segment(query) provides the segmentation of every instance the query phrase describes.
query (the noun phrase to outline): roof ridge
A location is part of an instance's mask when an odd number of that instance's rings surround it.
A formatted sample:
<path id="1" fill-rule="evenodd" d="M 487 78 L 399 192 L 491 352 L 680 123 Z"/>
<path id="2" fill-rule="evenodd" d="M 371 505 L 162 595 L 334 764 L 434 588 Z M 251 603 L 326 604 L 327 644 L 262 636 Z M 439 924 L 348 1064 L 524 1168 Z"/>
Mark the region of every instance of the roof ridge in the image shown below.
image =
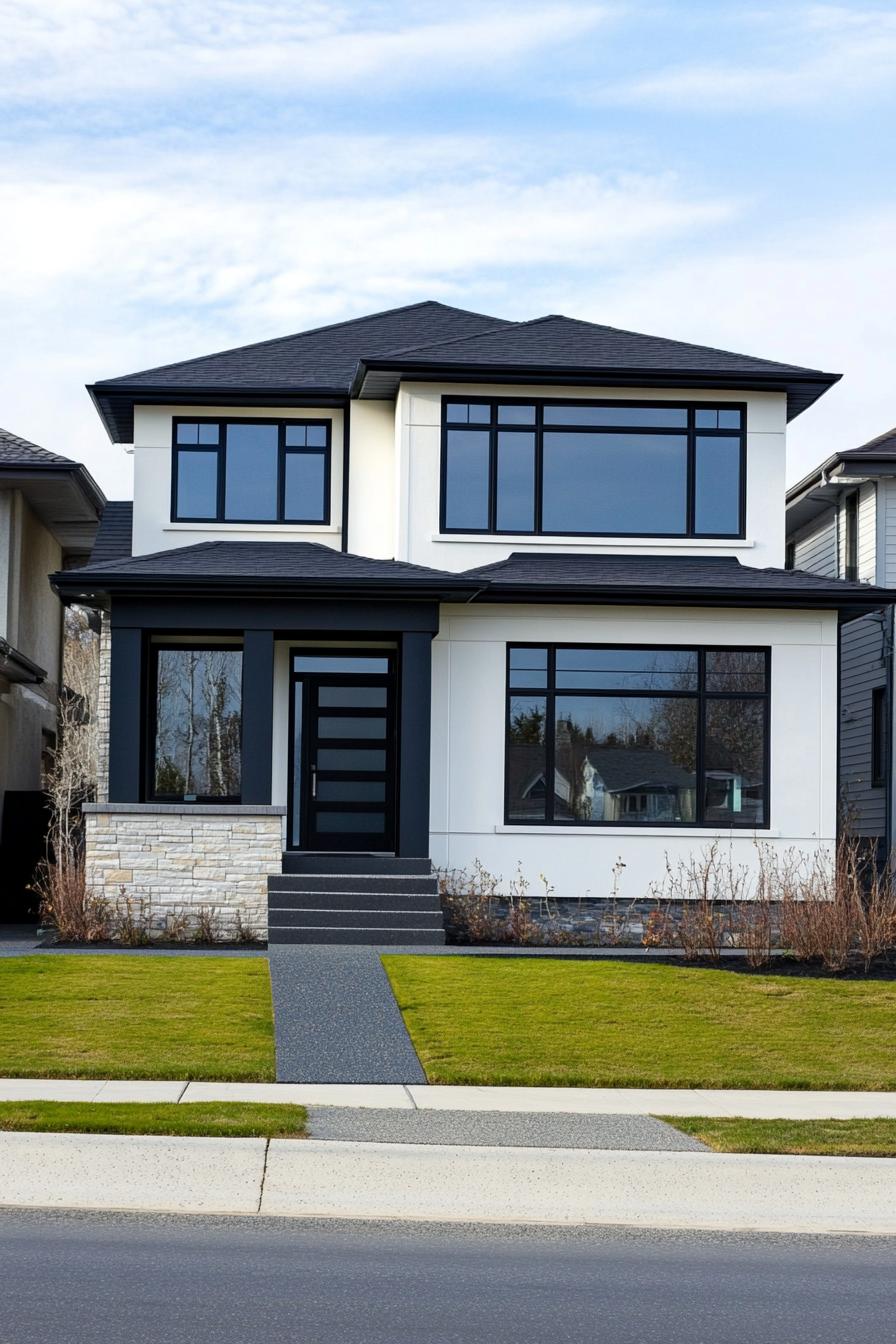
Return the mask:
<path id="1" fill-rule="evenodd" d="M 505 332 L 510 328 L 514 329 L 532 325 L 548 320 L 547 316 L 517 321 L 498 319 L 498 325 L 475 333 L 468 333 L 434 342 L 390 350 L 376 356 L 377 359 L 385 359 L 393 356 L 417 352 L 422 352 L 481 338 L 499 332 Z"/>
<path id="2" fill-rule="evenodd" d="M 427 299 L 404 305 L 291 333 L 284 336 L 246 343 L 212 352 L 206 355 L 168 362 L 162 365 L 143 369 L 111 379 L 101 380 L 97 386 L 125 382 L 144 374 L 154 374 L 175 368 L 182 364 L 197 364 L 250 350 L 276 346 L 297 339 L 368 322 L 390 315 L 427 307 L 435 307 L 472 316 L 495 320 L 490 315 L 455 307 L 437 300 Z"/>

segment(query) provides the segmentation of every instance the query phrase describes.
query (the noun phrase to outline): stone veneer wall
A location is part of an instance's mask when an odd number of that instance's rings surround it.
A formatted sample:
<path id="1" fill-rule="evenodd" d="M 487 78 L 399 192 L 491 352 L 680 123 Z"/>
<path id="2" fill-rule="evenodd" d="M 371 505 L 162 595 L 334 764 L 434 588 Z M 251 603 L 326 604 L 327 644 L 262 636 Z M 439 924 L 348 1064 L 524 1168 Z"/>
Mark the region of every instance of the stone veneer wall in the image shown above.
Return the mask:
<path id="1" fill-rule="evenodd" d="M 149 903 L 154 929 L 162 930 L 167 913 L 195 914 L 202 907 L 215 911 L 225 937 L 233 930 L 236 913 L 260 937 L 267 937 L 267 877 L 282 872 L 282 807 L 243 805 L 219 806 L 97 803 L 85 805 L 85 850 L 87 890 L 114 903 L 124 898 Z"/>

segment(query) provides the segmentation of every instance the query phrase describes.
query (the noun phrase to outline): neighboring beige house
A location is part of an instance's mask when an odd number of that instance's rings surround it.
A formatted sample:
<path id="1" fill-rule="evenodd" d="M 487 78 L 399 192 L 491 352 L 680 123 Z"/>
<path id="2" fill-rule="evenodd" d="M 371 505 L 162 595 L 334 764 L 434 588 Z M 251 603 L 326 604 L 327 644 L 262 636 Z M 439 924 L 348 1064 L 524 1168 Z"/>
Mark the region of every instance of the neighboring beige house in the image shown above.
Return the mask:
<path id="1" fill-rule="evenodd" d="M 82 563 L 91 549 L 105 501 L 101 491 L 83 466 L 0 428 L 0 854 L 5 879 L 0 890 L 0 923 L 17 920 L 28 913 L 25 886 L 42 839 L 42 769 L 55 740 L 62 653 L 63 610 L 46 579 L 50 573 Z"/>

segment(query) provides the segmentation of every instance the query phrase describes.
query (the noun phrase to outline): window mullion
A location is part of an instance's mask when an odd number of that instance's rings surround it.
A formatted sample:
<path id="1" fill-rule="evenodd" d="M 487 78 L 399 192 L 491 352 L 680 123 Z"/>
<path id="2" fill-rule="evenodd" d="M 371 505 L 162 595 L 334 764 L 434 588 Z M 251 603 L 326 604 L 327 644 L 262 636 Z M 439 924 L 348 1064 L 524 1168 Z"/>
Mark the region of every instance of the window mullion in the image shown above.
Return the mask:
<path id="1" fill-rule="evenodd" d="M 278 471 L 277 494 L 277 522 L 283 522 L 286 516 L 285 501 L 286 453 L 286 428 L 285 423 L 281 423 L 278 428 Z"/>
<path id="2" fill-rule="evenodd" d="M 222 522 L 226 521 L 225 510 L 226 453 L 227 431 L 227 425 L 222 423 L 219 430 L 218 457 L 217 506 L 216 521 Z"/>
<path id="3" fill-rule="evenodd" d="M 542 531 L 543 462 L 543 404 L 539 402 L 536 406 L 535 445 L 534 517 L 533 522 L 535 534 L 540 535 Z"/>
<path id="4" fill-rule="evenodd" d="M 696 521 L 696 410 L 691 406 L 688 410 L 687 450 L 687 470 L 686 531 L 686 535 L 690 537 L 695 535 Z"/>
<path id="5" fill-rule="evenodd" d="M 704 825 L 705 803 L 705 791 L 704 772 L 706 701 L 705 682 L 705 648 L 697 650 L 698 666 L 698 703 L 695 775 L 695 787 L 696 795 L 695 820 L 698 825 Z"/>

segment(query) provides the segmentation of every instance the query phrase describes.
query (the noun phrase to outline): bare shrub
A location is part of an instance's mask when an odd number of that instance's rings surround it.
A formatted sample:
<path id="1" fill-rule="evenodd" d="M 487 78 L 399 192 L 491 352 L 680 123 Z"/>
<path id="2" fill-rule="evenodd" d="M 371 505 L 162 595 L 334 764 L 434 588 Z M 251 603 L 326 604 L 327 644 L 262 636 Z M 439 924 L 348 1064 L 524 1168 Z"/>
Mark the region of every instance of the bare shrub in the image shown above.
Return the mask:
<path id="1" fill-rule="evenodd" d="M 675 918 L 670 911 L 669 907 L 658 905 L 648 914 L 644 924 L 641 942 L 644 947 L 649 948 L 671 947 L 677 943 L 677 926 Z"/>
<path id="2" fill-rule="evenodd" d="M 212 944 L 221 940 L 222 928 L 222 923 L 220 915 L 214 907 L 206 906 L 199 906 L 195 912 L 194 921 L 193 942 L 199 944 L 207 943 Z"/>
<path id="3" fill-rule="evenodd" d="M 190 917 L 186 911 L 180 909 L 172 911 L 165 912 L 162 934 L 164 940 L 177 943 L 186 942 L 189 936 L 190 928 Z"/>
<path id="4" fill-rule="evenodd" d="M 112 933 L 113 915 L 110 903 L 103 897 L 96 897 L 86 892 L 82 855 L 76 852 L 67 864 L 61 865 L 48 859 L 42 862 L 32 886 L 39 898 L 41 920 L 55 927 L 57 935 L 62 941 L 83 942 L 97 942 L 109 939 Z"/>
<path id="5" fill-rule="evenodd" d="M 687 960 L 693 960 L 703 955 L 718 964 L 724 946 L 730 941 L 731 921 L 728 904 L 743 887 L 746 877 L 721 854 L 719 844 L 715 842 L 698 854 L 674 864 L 666 857 L 666 877 L 661 887 L 654 890 L 654 896 L 669 912 L 676 906 L 677 915 L 668 915 L 674 926 L 678 942 Z"/>
<path id="6" fill-rule="evenodd" d="M 112 930 L 114 939 L 125 946 L 134 947 L 148 946 L 151 942 L 152 916 L 150 903 L 146 898 L 128 896 L 124 887 L 121 887 L 119 897 L 113 912 L 113 925 Z"/>
<path id="7" fill-rule="evenodd" d="M 99 642 L 86 610 L 76 607 L 66 609 L 63 663 L 63 685 L 59 698 L 56 747 L 43 784 L 49 800 L 49 821 L 46 858 L 39 867 L 33 885 L 40 899 L 41 920 L 55 926 L 61 939 L 77 941 L 96 941 L 109 936 L 110 903 L 87 893 L 84 868 L 82 804 L 95 798 L 97 773 Z"/>
<path id="8" fill-rule="evenodd" d="M 246 945 L 257 944 L 260 940 L 258 933 L 250 923 L 245 922 L 239 910 L 237 910 L 234 917 L 233 938 L 236 943 Z"/>

